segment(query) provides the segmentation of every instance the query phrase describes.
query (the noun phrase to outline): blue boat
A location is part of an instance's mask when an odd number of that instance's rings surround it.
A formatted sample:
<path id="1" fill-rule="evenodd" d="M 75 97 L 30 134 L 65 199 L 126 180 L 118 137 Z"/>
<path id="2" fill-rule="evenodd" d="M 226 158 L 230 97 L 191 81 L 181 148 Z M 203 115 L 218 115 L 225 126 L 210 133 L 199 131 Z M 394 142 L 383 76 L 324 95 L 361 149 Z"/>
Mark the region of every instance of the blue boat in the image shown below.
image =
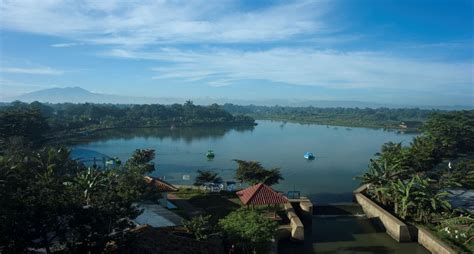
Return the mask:
<path id="1" fill-rule="evenodd" d="M 313 153 L 309 152 L 305 152 L 304 157 L 304 158 L 308 160 L 312 160 L 316 158 L 315 157 Z"/>

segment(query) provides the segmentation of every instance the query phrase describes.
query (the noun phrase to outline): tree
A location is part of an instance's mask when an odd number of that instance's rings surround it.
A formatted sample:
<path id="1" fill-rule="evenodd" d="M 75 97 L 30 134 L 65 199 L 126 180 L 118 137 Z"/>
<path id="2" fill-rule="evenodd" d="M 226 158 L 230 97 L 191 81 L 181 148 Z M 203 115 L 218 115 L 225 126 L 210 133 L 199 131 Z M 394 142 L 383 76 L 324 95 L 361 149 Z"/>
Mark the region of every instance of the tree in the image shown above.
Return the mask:
<path id="1" fill-rule="evenodd" d="M 24 143 L 30 143 L 36 146 L 40 145 L 44 140 L 44 136 L 49 127 L 45 119 L 42 115 L 39 109 L 23 109 L 19 110 L 0 111 L 0 149 L 6 147 L 10 140 L 10 139 L 15 137 L 25 139 Z"/>
<path id="2" fill-rule="evenodd" d="M 218 225 L 230 243 L 234 245 L 241 250 L 242 253 L 263 253 L 268 250 L 270 241 L 272 240 L 275 235 L 278 226 L 276 222 L 264 217 L 257 212 L 252 210 L 242 208 L 231 213 L 219 221 Z"/>
<path id="3" fill-rule="evenodd" d="M 425 134 L 441 145 L 440 149 L 445 156 L 452 156 L 458 153 L 462 153 L 469 152 L 474 150 L 474 113 L 473 109 L 468 111 L 455 111 L 440 113 L 433 113 L 428 119 L 423 128 Z"/>
<path id="4" fill-rule="evenodd" d="M 132 156 L 126 163 L 125 167 L 131 169 L 137 170 L 139 174 L 145 174 L 154 171 L 154 164 L 152 161 L 155 157 L 155 150 L 151 149 L 136 149 Z"/>
<path id="5" fill-rule="evenodd" d="M 198 174 L 196 177 L 194 185 L 196 186 L 200 186 L 206 183 L 218 183 L 222 182 L 222 180 L 218 175 L 218 173 L 208 170 L 197 170 Z"/>
<path id="6" fill-rule="evenodd" d="M 131 204 L 144 200 L 151 199 L 156 200 L 158 194 L 156 189 L 146 183 L 143 179 L 143 169 L 149 169 L 148 165 L 155 154 L 149 152 L 137 151 L 125 166 L 117 169 L 105 169 L 101 170 L 94 168 L 86 169 L 81 165 L 69 158 L 69 150 L 62 148 L 47 148 L 36 151 L 22 150 L 16 153 L 7 153 L 0 157 L 0 208 L 0 248 L 7 253 L 13 253 L 23 252 L 28 248 L 44 248 L 49 253 L 54 242 L 62 243 L 66 252 L 102 252 L 107 244 L 113 241 L 117 243 L 124 242 L 127 238 L 127 229 L 135 227 L 131 221 L 142 212 Z"/>
<path id="7" fill-rule="evenodd" d="M 46 148 L 34 152 L 25 150 L 0 156 L 0 204 L 0 247 L 6 252 L 23 252 L 27 247 L 40 248 L 45 248 L 48 253 L 53 241 L 65 239 L 68 228 L 68 222 L 72 213 L 72 209 L 75 198 L 74 193 L 69 192 L 65 184 L 77 172 L 83 169 L 80 165 L 69 159 L 69 151 L 65 149 L 54 149 Z"/>
<path id="8" fill-rule="evenodd" d="M 277 168 L 275 168 L 268 170 L 263 167 L 260 162 L 255 161 L 233 160 L 238 163 L 238 167 L 236 171 L 236 175 L 235 178 L 241 182 L 246 182 L 252 185 L 259 183 L 264 183 L 270 185 L 277 184 L 279 181 L 284 179 L 281 174 L 280 170 Z"/>
<path id="9" fill-rule="evenodd" d="M 431 170 L 434 166 L 441 161 L 441 153 L 438 149 L 435 143 L 431 138 L 424 136 L 420 136 L 414 138 L 409 149 L 409 164 L 411 168 L 415 171 L 420 172 L 427 171 Z"/>
<path id="10" fill-rule="evenodd" d="M 192 233 L 197 240 L 206 240 L 213 231 L 213 228 L 209 221 L 211 217 L 211 215 L 204 216 L 200 215 L 187 220 L 183 221 L 183 225 L 186 229 L 188 232 Z"/>

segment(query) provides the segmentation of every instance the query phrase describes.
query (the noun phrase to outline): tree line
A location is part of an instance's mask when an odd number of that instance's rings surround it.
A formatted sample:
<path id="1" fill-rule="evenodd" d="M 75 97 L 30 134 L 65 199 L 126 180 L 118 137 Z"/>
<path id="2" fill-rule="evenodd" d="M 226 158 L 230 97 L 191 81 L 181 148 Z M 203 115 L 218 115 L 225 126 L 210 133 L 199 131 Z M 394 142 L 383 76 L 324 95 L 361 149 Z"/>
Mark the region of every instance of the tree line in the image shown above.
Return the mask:
<path id="1" fill-rule="evenodd" d="M 335 125 L 355 127 L 397 128 L 399 128 L 402 121 L 409 129 L 415 129 L 420 128 L 422 124 L 428 117 L 431 113 L 440 112 L 437 110 L 429 110 L 414 108 L 345 108 L 340 107 L 332 108 L 319 108 L 310 106 L 306 107 L 274 106 L 263 106 L 249 105 L 245 106 L 230 104 L 224 104 L 222 108 L 233 114 L 244 114 L 259 119 L 279 120 L 321 124 Z"/>
<path id="2" fill-rule="evenodd" d="M 254 119 L 248 116 L 240 115 L 233 115 L 226 111 L 216 104 L 205 106 L 194 105 L 190 100 L 184 104 L 162 105 L 157 104 L 149 105 L 123 105 L 101 104 L 74 104 L 70 103 L 58 104 L 44 104 L 37 102 L 29 103 L 14 102 L 9 105 L 0 108 L 0 137 L 4 143 L 6 138 L 23 136 L 33 142 L 39 142 L 46 138 L 56 138 L 74 134 L 103 129 L 117 128 L 158 127 L 208 126 L 251 126 L 255 125 Z"/>

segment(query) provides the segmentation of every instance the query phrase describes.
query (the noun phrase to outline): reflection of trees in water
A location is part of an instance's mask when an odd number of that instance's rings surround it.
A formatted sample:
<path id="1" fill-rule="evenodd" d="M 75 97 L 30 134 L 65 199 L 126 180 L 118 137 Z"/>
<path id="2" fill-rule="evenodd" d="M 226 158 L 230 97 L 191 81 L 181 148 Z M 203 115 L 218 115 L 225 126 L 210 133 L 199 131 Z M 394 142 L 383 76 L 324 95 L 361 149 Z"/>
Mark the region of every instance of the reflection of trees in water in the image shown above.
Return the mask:
<path id="1" fill-rule="evenodd" d="M 70 140 L 68 143 L 76 144 L 87 143 L 97 141 L 103 141 L 111 139 L 116 139 L 118 138 L 128 140 L 136 138 L 156 138 L 162 140 L 166 138 L 170 138 L 174 141 L 183 140 L 187 143 L 198 140 L 210 138 L 218 138 L 222 137 L 227 133 L 231 131 L 242 132 L 253 131 L 254 126 L 225 127 L 221 126 L 218 127 L 185 127 L 172 129 L 166 128 L 133 128 L 115 129 L 99 131 L 92 133 L 88 135 Z"/>

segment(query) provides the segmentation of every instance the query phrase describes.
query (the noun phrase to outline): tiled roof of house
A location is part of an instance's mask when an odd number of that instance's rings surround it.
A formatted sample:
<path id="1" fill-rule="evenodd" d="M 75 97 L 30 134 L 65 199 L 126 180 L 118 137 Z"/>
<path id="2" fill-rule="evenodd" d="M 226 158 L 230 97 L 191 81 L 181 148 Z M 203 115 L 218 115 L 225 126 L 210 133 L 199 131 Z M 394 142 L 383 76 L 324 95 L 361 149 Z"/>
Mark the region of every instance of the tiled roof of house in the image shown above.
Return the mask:
<path id="1" fill-rule="evenodd" d="M 148 176 L 145 176 L 144 179 L 148 184 L 151 184 L 157 187 L 158 190 L 162 192 L 169 192 L 176 191 L 179 189 L 169 183 L 166 182 L 166 181 L 156 178 Z"/>
<path id="2" fill-rule="evenodd" d="M 281 194 L 275 191 L 270 187 L 260 182 L 259 184 L 249 187 L 243 190 L 237 192 L 237 194 L 244 205 L 255 205 L 276 204 L 288 203 L 288 199 Z"/>

